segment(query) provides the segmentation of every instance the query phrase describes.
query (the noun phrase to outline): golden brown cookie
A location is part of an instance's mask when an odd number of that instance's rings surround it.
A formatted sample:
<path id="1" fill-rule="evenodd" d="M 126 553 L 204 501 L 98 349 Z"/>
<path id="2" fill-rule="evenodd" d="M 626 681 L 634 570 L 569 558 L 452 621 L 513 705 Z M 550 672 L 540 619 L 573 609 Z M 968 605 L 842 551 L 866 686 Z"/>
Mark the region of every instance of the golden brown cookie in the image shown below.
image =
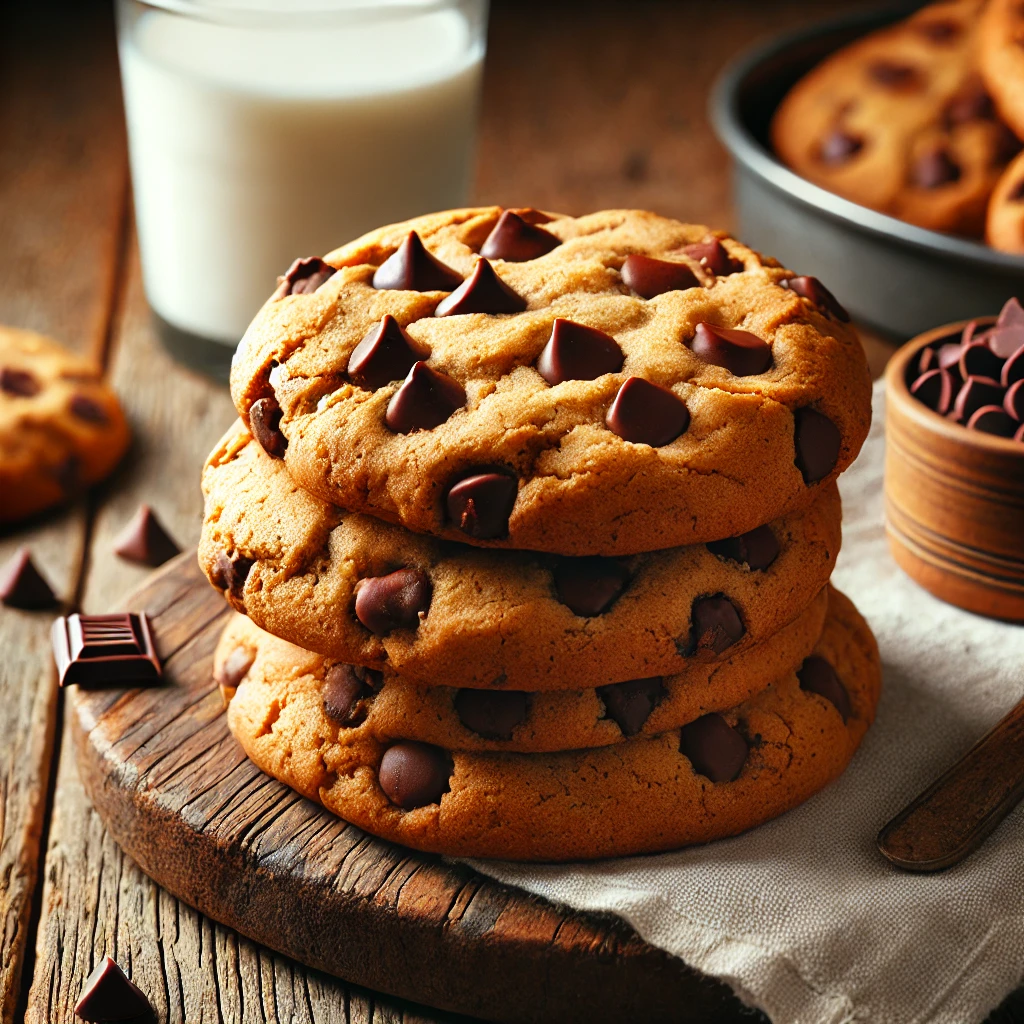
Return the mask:
<path id="1" fill-rule="evenodd" d="M 1011 253 L 1024 253 L 1024 153 L 1021 153 L 1008 167 L 999 181 L 989 203 L 986 226 L 986 242 L 994 248 Z"/>
<path id="2" fill-rule="evenodd" d="M 531 222 L 499 208 L 452 211 L 382 228 L 325 257 L 294 265 L 238 346 L 231 387 L 237 409 L 270 454 L 283 459 L 296 482 L 327 501 L 402 524 L 411 530 L 478 545 L 577 554 L 621 555 L 733 536 L 809 503 L 855 458 L 870 420 L 870 378 L 860 344 L 837 301 L 815 279 L 799 278 L 734 240 L 643 211 L 607 211 L 579 218 L 527 213 Z"/>
<path id="3" fill-rule="evenodd" d="M 282 461 L 271 459 L 239 424 L 224 437 L 209 459 L 202 483 L 207 502 L 198 560 L 212 583 L 261 627 L 304 648 L 338 660 L 390 670 L 422 685 L 538 690 L 589 687 L 649 676 L 704 670 L 701 662 L 722 660 L 769 637 L 803 610 L 828 581 L 841 543 L 841 508 L 835 484 L 825 487 L 810 506 L 730 543 L 692 546 L 622 558 L 564 558 L 528 552 L 484 550 L 420 535 L 360 513 L 347 513 L 308 494 L 292 482 Z"/>
<path id="4" fill-rule="evenodd" d="M 372 834 L 421 850 L 453 855 L 530 860 L 572 860 L 660 851 L 734 835 L 778 815 L 807 799 L 842 773 L 874 717 L 881 681 L 878 650 L 869 628 L 846 597 L 831 590 L 829 618 L 814 655 L 763 692 L 725 714 L 708 714 L 680 729 L 607 747 L 548 754 L 450 752 L 440 747 L 405 741 L 384 745 L 355 730 L 341 728 L 325 714 L 320 674 L 302 667 L 271 681 L 252 674 L 239 685 L 228 709 L 228 725 L 256 766 Z"/>
<path id="5" fill-rule="evenodd" d="M 409 682 L 391 672 L 360 668 L 320 657 L 262 631 L 243 615 L 234 615 L 225 628 L 215 654 L 215 676 L 228 703 L 244 678 L 270 683 L 299 674 L 316 676 L 321 687 L 325 713 L 340 726 L 380 741 L 411 739 L 455 750 L 540 752 L 606 746 L 636 735 L 654 735 L 678 727 L 712 711 L 724 711 L 744 701 L 802 663 L 820 637 L 828 604 L 827 587 L 795 620 L 759 644 L 719 663 L 704 663 L 680 675 L 631 680 L 598 688 L 533 693 L 511 690 L 458 689 L 445 685 L 427 688 Z"/>
<path id="6" fill-rule="evenodd" d="M 128 426 L 117 398 L 93 363 L 73 354 L 41 334 L 0 325 L 0 522 L 16 521 L 60 503 L 108 475 L 124 454 L 130 439 Z"/>
<path id="7" fill-rule="evenodd" d="M 1024 137 L 1024 49 L 1021 44 L 1024 39 L 1024 10 L 1019 0 L 989 0 L 980 19 L 980 65 L 983 78 L 1003 119 L 1020 137 Z"/>
<path id="8" fill-rule="evenodd" d="M 772 142 L 781 160 L 808 180 L 856 202 L 926 228 L 973 236 L 983 234 L 987 201 L 1001 173 L 1020 145 L 996 114 L 981 78 L 977 24 L 985 4 L 982 0 L 955 0 L 927 5 L 906 20 L 866 36 L 832 55 L 797 83 L 778 108 L 772 123 Z"/>

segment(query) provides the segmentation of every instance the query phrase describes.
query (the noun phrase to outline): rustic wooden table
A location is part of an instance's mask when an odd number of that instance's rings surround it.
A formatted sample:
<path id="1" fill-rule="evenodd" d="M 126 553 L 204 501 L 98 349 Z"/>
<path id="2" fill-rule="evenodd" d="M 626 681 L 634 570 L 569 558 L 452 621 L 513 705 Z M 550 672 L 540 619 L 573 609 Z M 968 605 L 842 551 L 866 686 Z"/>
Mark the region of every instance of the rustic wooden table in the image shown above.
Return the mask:
<path id="1" fill-rule="evenodd" d="M 198 483 L 202 459 L 235 415 L 225 389 L 169 359 L 151 330 L 137 262 L 110 4 L 21 4 L 0 35 L 0 321 L 45 332 L 102 361 L 132 420 L 136 443 L 117 477 L 77 504 L 0 538 L 0 563 L 25 542 L 68 606 L 102 612 L 145 577 L 145 571 L 113 558 L 110 540 L 143 500 L 151 504 L 184 548 L 198 539 L 202 506 Z M 0 1024 L 24 1020 L 45 1024 L 70 1021 L 82 981 L 98 957 L 108 952 L 140 979 L 157 1006 L 160 1021 L 361 1022 L 449 1020 L 446 1016 L 352 987 L 272 952 L 207 919 L 156 886 L 118 849 L 84 796 L 66 734 L 64 706 L 51 669 L 48 616 L 2 609 L 0 615 L 0 702 L 6 710 L 0 745 Z M 730 222 L 727 159 L 711 134 L 704 112 L 708 85 L 726 57 L 753 39 L 818 16 L 814 2 L 638 3 L 503 3 L 493 13 L 476 192 L 478 200 L 578 212 L 606 206 L 640 206 L 728 228 Z M 877 339 L 865 340 L 877 373 L 889 350 Z"/>

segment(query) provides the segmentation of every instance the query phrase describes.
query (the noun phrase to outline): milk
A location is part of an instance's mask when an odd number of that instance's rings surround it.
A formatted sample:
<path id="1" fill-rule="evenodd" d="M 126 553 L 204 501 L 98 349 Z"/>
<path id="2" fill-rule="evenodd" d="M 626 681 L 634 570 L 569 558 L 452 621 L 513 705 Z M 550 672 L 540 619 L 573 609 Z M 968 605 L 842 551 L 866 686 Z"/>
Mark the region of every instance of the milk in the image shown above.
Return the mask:
<path id="1" fill-rule="evenodd" d="M 201 20 L 147 8 L 135 16 L 122 10 L 120 53 L 137 224 L 147 298 L 157 314 L 176 328 L 233 346 L 293 258 L 322 254 L 374 227 L 426 212 L 465 205 L 471 181 L 474 132 L 483 54 L 482 33 L 458 9 L 433 9 L 385 17 L 320 15 L 244 25 Z"/>

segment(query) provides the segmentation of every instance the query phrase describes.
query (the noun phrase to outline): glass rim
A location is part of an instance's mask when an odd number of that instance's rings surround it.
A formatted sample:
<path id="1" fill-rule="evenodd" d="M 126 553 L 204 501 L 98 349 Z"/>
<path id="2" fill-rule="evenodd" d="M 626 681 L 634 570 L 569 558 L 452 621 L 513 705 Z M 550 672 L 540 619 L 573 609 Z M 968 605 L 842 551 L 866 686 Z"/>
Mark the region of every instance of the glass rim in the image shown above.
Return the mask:
<path id="1" fill-rule="evenodd" d="M 467 0 L 297 0 L 221 0 L 211 3 L 200 0 L 118 0 L 123 5 L 136 5 L 209 22 L 234 23 L 242 21 L 249 25 L 279 25 L 284 19 L 293 25 L 298 17 L 308 25 L 341 17 L 363 20 L 386 20 L 447 10 L 465 4 Z M 468 0 L 477 4 L 482 0 Z"/>

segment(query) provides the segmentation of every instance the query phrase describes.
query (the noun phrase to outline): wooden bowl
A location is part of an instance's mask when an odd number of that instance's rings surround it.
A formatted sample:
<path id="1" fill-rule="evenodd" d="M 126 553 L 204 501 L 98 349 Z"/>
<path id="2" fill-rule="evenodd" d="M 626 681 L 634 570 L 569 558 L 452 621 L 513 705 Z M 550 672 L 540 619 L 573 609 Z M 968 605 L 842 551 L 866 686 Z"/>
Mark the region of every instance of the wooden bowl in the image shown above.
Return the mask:
<path id="1" fill-rule="evenodd" d="M 887 394 L 885 488 L 886 527 L 892 553 L 904 571 L 938 598 L 970 611 L 1004 620 L 1024 621 L 1024 444 L 969 429 L 932 411 L 910 394 L 908 373 L 922 348 L 948 336 L 954 341 L 964 323 L 937 328 L 912 339 L 893 356 L 886 371 Z"/>

